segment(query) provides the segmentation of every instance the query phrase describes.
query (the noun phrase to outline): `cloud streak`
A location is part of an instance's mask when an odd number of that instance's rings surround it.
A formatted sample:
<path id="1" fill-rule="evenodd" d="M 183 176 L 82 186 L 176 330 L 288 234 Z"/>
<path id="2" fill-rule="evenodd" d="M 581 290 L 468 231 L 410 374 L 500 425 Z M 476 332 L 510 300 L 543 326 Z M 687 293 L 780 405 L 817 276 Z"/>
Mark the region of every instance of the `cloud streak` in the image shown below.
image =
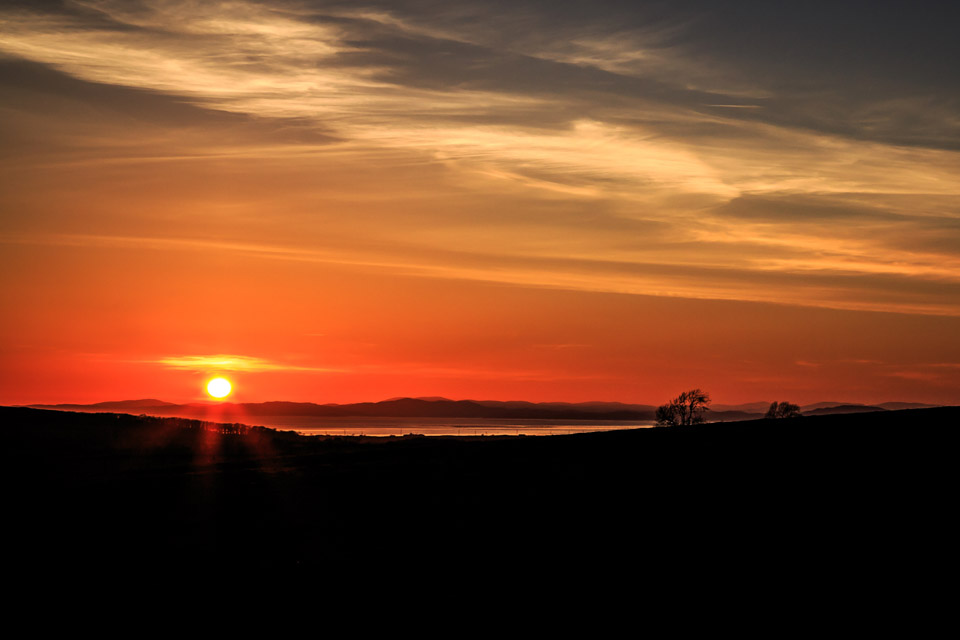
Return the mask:
<path id="1" fill-rule="evenodd" d="M 266 359 L 255 357 L 232 354 L 216 354 L 212 355 L 182 355 L 170 356 L 144 361 L 153 364 L 158 364 L 171 369 L 199 372 L 238 372 L 251 373 L 292 371 L 305 372 L 342 372 L 342 369 L 323 367 L 303 366 L 273 361 Z"/>
<path id="2" fill-rule="evenodd" d="M 718 263 L 643 262 L 554 255 L 512 255 L 507 253 L 432 251 L 411 247 L 374 247 L 363 250 L 320 250 L 246 243 L 231 243 L 181 238 L 158 238 L 78 235 L 26 237 L 0 236 L 0 242 L 95 248 L 134 248 L 168 252 L 225 253 L 251 258 L 323 265 L 341 265 L 420 277 L 486 282 L 577 291 L 760 302 L 841 309 L 960 316 L 960 276 L 955 266 L 896 262 L 882 268 L 863 259 L 838 258 L 809 263 L 803 257 L 770 259 L 761 264 L 742 265 Z"/>
<path id="3" fill-rule="evenodd" d="M 236 238 L 206 238 L 174 214 L 154 214 L 172 231 L 166 239 L 146 230 L 54 234 L 26 217 L 7 216 L 3 230 L 16 241 L 235 253 L 253 258 L 400 270 L 412 275 L 584 290 L 954 315 L 960 268 L 960 153 L 959 91 L 942 83 L 943 61 L 920 59 L 925 69 L 910 77 L 890 71 L 904 68 L 864 33 L 846 10 L 822 8 L 823 25 L 797 20 L 785 31 L 780 17 L 748 1 L 726 14 L 697 1 L 635 10 L 612 3 L 593 13 L 546 3 L 300 2 L 275 3 L 83 0 L 56 11 L 24 8 L 3 10 L 3 53 L 60 71 L 88 89 L 98 134 L 78 137 L 74 146 L 94 150 L 71 165 L 49 168 L 69 176 L 76 167 L 218 160 L 226 164 L 252 158 L 275 161 L 274 177 L 309 159 L 312 175 L 332 175 L 343 165 L 356 174 L 397 173 L 402 166 L 424 167 L 422 182 L 383 179 L 322 190 L 309 175 L 274 199 L 252 204 L 217 193 L 226 227 L 237 229 Z M 137 93 L 137 105 L 155 102 L 187 122 L 175 146 L 168 143 L 169 123 L 132 140 L 95 116 L 107 99 L 91 86 Z M 264 239 L 253 207 L 268 207 L 277 227 L 297 228 L 304 238 L 333 238 L 321 247 L 313 240 Z M 815 37 L 820 30 L 846 32 L 864 55 L 845 58 Z M 931 50 L 947 55 L 954 45 L 938 29 L 926 34 Z M 353 230 L 334 205 L 369 202 L 349 220 L 365 220 Z M 14 122 L 27 121 L 32 105 L 11 108 Z M 230 168 L 242 181 L 270 170 Z M 823 66 L 821 56 L 836 60 L 837 72 Z M 891 66 L 886 70 L 868 62 L 871 55 Z M 877 27 L 895 33 L 895 18 Z"/>

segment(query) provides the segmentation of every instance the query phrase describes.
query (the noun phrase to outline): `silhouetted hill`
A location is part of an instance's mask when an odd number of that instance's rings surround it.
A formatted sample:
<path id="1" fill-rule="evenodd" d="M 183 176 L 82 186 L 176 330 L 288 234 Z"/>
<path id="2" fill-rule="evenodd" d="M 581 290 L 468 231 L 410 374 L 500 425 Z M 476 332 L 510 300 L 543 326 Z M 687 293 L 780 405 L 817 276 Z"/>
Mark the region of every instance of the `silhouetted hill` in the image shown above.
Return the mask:
<path id="1" fill-rule="evenodd" d="M 803 405 L 801 405 L 801 412 L 807 413 L 806 412 L 818 409 L 829 408 L 840 406 L 864 406 L 857 403 L 830 401 L 826 401 Z"/>
<path id="2" fill-rule="evenodd" d="M 720 412 L 742 412 L 748 414 L 763 416 L 767 411 L 771 403 L 766 401 L 762 401 L 735 405 L 712 403 L 710 407 L 713 411 Z"/>
<path id="3" fill-rule="evenodd" d="M 874 412 L 885 411 L 884 407 L 864 405 L 855 404 L 850 404 L 846 405 L 837 405 L 826 407 L 803 411 L 803 414 L 813 416 L 820 415 L 843 414 Z"/>
<path id="4" fill-rule="evenodd" d="M 649 405 L 594 401 L 578 403 L 546 402 L 536 403 L 521 401 L 475 401 L 479 404 L 490 407 L 509 409 L 544 410 L 563 412 L 574 412 L 591 416 L 614 413 L 618 414 L 633 413 L 638 415 L 655 414 L 656 407 Z"/>
<path id="5" fill-rule="evenodd" d="M 455 571 L 459 575 L 496 575 L 501 580 L 519 569 L 538 575 L 572 567 L 616 567 L 619 574 L 641 576 L 655 585 L 690 576 L 790 576 L 793 581 L 833 575 L 840 567 L 860 579 L 884 579 L 915 567 L 937 566 L 953 537 L 955 426 L 960 419 L 959 407 L 807 417 L 545 437 L 405 438 L 310 437 L 241 425 L 214 425 L 194 420 L 0 407 L 5 504 L 8 562 L 35 574 L 74 567 L 100 570 L 112 564 L 143 570 L 181 566 L 191 577 L 211 568 L 301 567 L 326 580 L 338 569 L 355 573 L 399 565 L 409 572 Z"/>
<path id="6" fill-rule="evenodd" d="M 884 402 L 877 405 L 878 407 L 889 410 L 915 409 L 924 408 L 932 408 L 940 405 L 927 404 L 925 403 L 901 402 Z"/>
<path id="7" fill-rule="evenodd" d="M 709 408 L 704 414 L 704 419 L 708 422 L 724 422 L 750 420 L 762 419 L 766 410 L 762 413 L 753 413 L 744 411 L 734 410 L 717 411 Z"/>
<path id="8" fill-rule="evenodd" d="M 179 406 L 173 403 L 155 399 L 142 399 L 138 400 L 109 401 L 90 404 L 65 404 L 43 405 L 30 405 L 36 408 L 50 408 L 64 410 L 89 410 L 93 411 L 116 410 L 131 410 L 161 408 L 167 408 Z"/>
<path id="9" fill-rule="evenodd" d="M 902 402 L 886 402 L 873 405 L 866 405 L 859 403 L 823 402 L 803 406 L 801 410 L 804 415 L 825 415 L 833 413 L 849 413 L 866 412 L 886 410 L 898 410 L 909 409 L 932 408 L 940 406 L 926 403 Z"/>
<path id="10" fill-rule="evenodd" d="M 566 403 L 550 402 L 449 400 L 444 398 L 427 397 L 423 398 L 393 398 L 385 401 L 344 404 L 324 404 L 278 401 L 255 403 L 212 402 L 208 403 L 177 404 L 155 400 L 139 400 L 97 403 L 89 405 L 31 405 L 35 408 L 101 412 L 107 411 L 144 413 L 154 415 L 207 419 L 212 411 L 223 421 L 248 421 L 260 416 L 421 418 L 460 418 L 534 420 L 538 419 L 561 420 L 654 420 L 656 407 L 649 405 L 603 402 Z M 770 403 L 749 403 L 741 405 L 713 405 L 706 412 L 705 419 L 710 422 L 762 419 Z M 875 406 L 847 403 L 824 402 L 805 406 L 802 412 L 807 415 L 820 415 L 834 413 L 850 413 L 891 409 L 932 407 L 915 403 L 887 403 Z"/>
<path id="11" fill-rule="evenodd" d="M 48 408 L 79 411 L 142 411 L 157 415 L 204 418 L 210 413 L 210 408 L 214 407 L 218 415 L 227 420 L 241 420 L 259 416 L 364 417 L 535 419 L 648 420 L 654 419 L 655 409 L 644 405 L 624 405 L 617 403 L 587 403 L 581 404 L 509 402 L 403 398 L 383 401 L 346 404 L 322 404 L 278 401 L 258 403 L 201 403 L 180 405 L 168 403 L 154 405 L 140 404 L 148 401 L 103 402 L 92 405 L 31 405 L 35 408 Z"/>

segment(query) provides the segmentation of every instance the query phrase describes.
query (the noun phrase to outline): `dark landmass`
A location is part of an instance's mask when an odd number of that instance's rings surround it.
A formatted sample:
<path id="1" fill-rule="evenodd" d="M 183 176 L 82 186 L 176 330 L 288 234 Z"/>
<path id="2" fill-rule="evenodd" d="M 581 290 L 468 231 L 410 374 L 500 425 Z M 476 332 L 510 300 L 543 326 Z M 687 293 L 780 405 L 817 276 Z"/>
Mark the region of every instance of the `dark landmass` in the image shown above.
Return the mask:
<path id="1" fill-rule="evenodd" d="M 132 400 L 108 402 L 100 402 L 84 406 L 98 410 L 113 409 L 145 409 L 152 408 L 173 407 L 177 406 L 176 404 L 156 399 L 142 399 L 138 400 Z"/>
<path id="2" fill-rule="evenodd" d="M 736 405 L 732 405 L 713 403 L 709 406 L 712 410 L 720 412 L 733 411 L 737 411 L 751 414 L 764 415 L 769 408 L 771 402 L 767 401 L 762 401 Z"/>
<path id="3" fill-rule="evenodd" d="M 440 398 L 396 398 L 384 401 L 346 404 L 322 404 L 294 402 L 233 403 L 229 402 L 177 404 L 148 400 L 105 402 L 89 405 L 58 404 L 54 405 L 30 405 L 35 408 L 75 411 L 122 411 L 137 410 L 154 415 L 186 417 L 203 419 L 207 417 L 213 405 L 223 420 L 248 420 L 254 416 L 356 417 L 532 419 L 651 420 L 655 418 L 655 408 L 647 405 L 629 405 L 618 403 L 586 403 L 578 404 L 451 400 Z"/>
<path id="4" fill-rule="evenodd" d="M 891 410 L 929 408 L 940 406 L 934 404 L 910 402 L 885 402 L 874 405 L 866 405 L 859 403 L 829 401 L 809 404 L 801 406 L 801 410 L 805 415 L 816 410 L 828 410 L 836 408 L 840 408 L 841 412 L 845 412 L 843 408 L 854 407 L 868 407 L 872 410 L 884 409 Z"/>
<path id="5" fill-rule="evenodd" d="M 496 575 L 502 593 L 520 593 L 525 575 L 606 568 L 644 581 L 712 576 L 721 583 L 733 576 L 832 576 L 883 577 L 942 561 L 937 555 L 955 540 L 955 426 L 960 420 L 960 407 L 949 407 L 540 437 L 312 437 L 244 425 L 215 425 L 194 420 L 0 407 L 9 565 L 36 572 L 111 566 L 139 571 L 182 567 L 199 576 L 206 569 L 305 568 L 325 577 L 336 571 L 404 566 L 407 570 Z"/>
<path id="6" fill-rule="evenodd" d="M 924 403 L 902 402 L 884 402 L 877 405 L 878 407 L 889 410 L 915 409 L 924 408 L 931 408 L 939 405 L 933 405 Z"/>
<path id="7" fill-rule="evenodd" d="M 706 422 L 725 422 L 749 420 L 754 420 L 763 418 L 766 409 L 761 413 L 754 413 L 738 410 L 729 410 L 719 411 L 708 408 L 704 412 L 703 417 Z"/>
<path id="8" fill-rule="evenodd" d="M 828 401 L 824 402 L 819 402 L 800 406 L 802 412 L 807 412 L 818 409 L 827 408 L 843 405 L 854 405 L 859 403 L 840 402 L 832 401 Z"/>
<path id="9" fill-rule="evenodd" d="M 510 419 L 519 420 L 547 419 L 554 420 L 643 421 L 655 419 L 656 406 L 609 402 L 561 403 L 536 403 L 520 401 L 456 401 L 443 398 L 393 398 L 385 401 L 344 404 L 322 404 L 293 402 L 234 403 L 230 402 L 177 404 L 150 399 L 98 403 L 86 405 L 68 404 L 46 405 L 30 405 L 35 408 L 96 412 L 112 411 L 123 412 L 134 411 L 151 415 L 209 419 L 211 407 L 215 408 L 219 420 L 243 422 L 259 416 L 344 417 Z M 716 405 L 704 414 L 707 422 L 751 420 L 763 418 L 770 403 L 749 403 L 744 405 Z M 913 403 L 887 403 L 876 406 L 826 402 L 804 407 L 803 412 L 810 415 L 911 408 L 932 407 Z"/>
<path id="10" fill-rule="evenodd" d="M 517 409 L 567 411 L 592 415 L 614 413 L 631 413 L 642 414 L 655 413 L 656 407 L 651 405 L 633 404 L 614 402 L 601 402 L 597 401 L 577 403 L 549 402 L 535 403 L 523 401 L 472 401 L 485 406 L 500 409 Z"/>
<path id="11" fill-rule="evenodd" d="M 886 409 L 880 406 L 874 406 L 854 404 L 845 404 L 808 410 L 804 411 L 803 415 L 813 416 L 820 415 L 846 414 L 855 413 L 860 413 L 886 411 Z"/>

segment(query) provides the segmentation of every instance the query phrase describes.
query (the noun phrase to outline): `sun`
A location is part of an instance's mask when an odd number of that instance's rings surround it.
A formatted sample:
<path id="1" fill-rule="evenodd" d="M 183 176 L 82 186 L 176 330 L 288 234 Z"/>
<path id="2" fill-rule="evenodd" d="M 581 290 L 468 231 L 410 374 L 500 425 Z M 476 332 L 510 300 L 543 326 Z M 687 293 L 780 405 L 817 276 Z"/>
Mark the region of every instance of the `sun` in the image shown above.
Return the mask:
<path id="1" fill-rule="evenodd" d="M 232 390 L 232 386 L 230 382 L 224 378 L 220 377 L 209 380 L 206 388 L 209 395 L 219 399 L 228 396 Z"/>

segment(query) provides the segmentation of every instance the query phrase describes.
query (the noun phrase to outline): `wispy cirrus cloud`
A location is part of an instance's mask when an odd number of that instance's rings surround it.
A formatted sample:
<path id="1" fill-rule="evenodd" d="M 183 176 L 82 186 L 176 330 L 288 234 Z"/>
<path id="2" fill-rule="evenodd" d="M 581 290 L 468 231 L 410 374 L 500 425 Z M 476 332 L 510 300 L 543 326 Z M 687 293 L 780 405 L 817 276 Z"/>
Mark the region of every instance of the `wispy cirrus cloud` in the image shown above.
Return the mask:
<path id="1" fill-rule="evenodd" d="M 139 361 L 159 365 L 175 370 L 208 373 L 218 372 L 229 373 L 303 372 L 322 373 L 351 373 L 363 375 L 399 375 L 446 379 L 453 378 L 476 379 L 506 379 L 532 381 L 589 380 L 606 378 L 602 375 L 566 372 L 551 370 L 510 370 L 465 366 L 440 366 L 430 363 L 416 362 L 394 363 L 386 365 L 364 364 L 351 369 L 328 367 L 304 366 L 256 357 L 233 354 L 214 354 L 210 355 L 177 355 Z"/>
<path id="2" fill-rule="evenodd" d="M 688 18 L 650 18 L 652 26 L 615 29 L 603 20 L 578 24 L 545 17 L 535 5 L 496 20 L 491 12 L 457 11 L 457 4 L 432 17 L 402 3 L 389 10 L 376 4 L 348 7 L 339 3 L 218 3 L 209 5 L 184 2 L 90 0 L 77 3 L 86 13 L 9 12 L 2 15 L 7 34 L 0 48 L 10 54 L 56 67 L 85 80 L 180 95 L 208 108 L 262 117 L 306 120 L 350 141 L 419 149 L 474 168 L 485 161 L 515 173 L 533 168 L 560 184 L 581 180 L 631 191 L 662 184 L 672 189 L 734 196 L 745 191 L 797 189 L 822 192 L 858 188 L 888 191 L 890 173 L 903 167 L 902 153 L 882 147 L 868 150 L 854 142 L 871 139 L 801 119 L 791 128 L 789 99 L 757 104 L 735 100 L 737 90 L 691 88 L 694 78 L 713 62 L 691 59 L 686 40 L 678 35 L 695 29 Z M 860 118 L 877 124 L 884 114 L 923 111 L 929 124 L 930 104 L 903 99 L 870 103 L 874 113 Z M 492 25 L 509 26 L 513 14 L 518 24 L 537 22 L 537 33 L 506 40 Z M 595 52 L 589 57 L 557 53 L 563 49 Z M 926 182 L 935 186 L 953 174 L 948 171 Z M 848 161 L 852 156 L 871 159 L 861 168 Z M 710 105 L 760 107 L 764 109 L 716 109 Z M 623 59 L 648 60 L 638 67 L 624 66 Z M 949 124 L 955 119 L 946 108 L 938 121 Z M 922 135 L 933 140 L 950 139 L 931 131 Z M 928 168 L 945 165 L 931 157 Z M 576 31 L 588 36 L 567 38 Z"/>
<path id="3" fill-rule="evenodd" d="M 252 373 L 267 372 L 299 371 L 320 372 L 340 372 L 344 369 L 324 367 L 306 366 L 274 361 L 262 358 L 232 354 L 216 354 L 212 355 L 181 355 L 169 356 L 143 361 L 149 363 L 162 365 L 171 369 L 199 372 L 217 371 L 222 372 L 248 372 Z"/>
<path id="4" fill-rule="evenodd" d="M 769 13 L 746 1 L 725 12 L 697 0 L 635 9 L 604 3 L 601 11 L 543 2 L 221 2 L 78 0 L 59 9 L 25 6 L 0 12 L 4 30 L 0 52 L 61 71 L 89 89 L 92 116 L 79 122 L 74 147 L 91 149 L 98 166 L 270 158 L 278 176 L 305 157 L 315 163 L 303 184 L 343 166 L 386 176 L 418 162 L 436 172 L 415 188 L 383 178 L 277 205 L 286 193 L 258 202 L 231 202 L 226 189 L 198 208 L 209 218 L 219 214 L 241 240 L 199 240 L 191 217 L 167 214 L 173 240 L 144 233 L 50 234 L 52 242 L 226 251 L 261 258 L 399 269 L 416 276 L 461 278 L 582 290 L 746 300 L 845 308 L 954 314 L 960 268 L 958 91 L 942 82 L 950 66 L 928 57 L 911 77 L 888 72 L 900 64 L 841 8 L 816 28 L 843 29 L 865 56 L 843 56 L 807 22 L 787 20 L 796 10 Z M 138 137 L 115 134 L 98 110 L 122 95 L 140 114 L 153 97 L 163 112 L 194 123 L 170 146 L 168 128 L 138 129 Z M 260 209 L 304 238 L 333 238 L 336 242 L 261 241 Z M 369 198 L 383 203 L 351 231 L 340 210 Z M 928 28 L 924 41 L 936 52 L 950 53 L 953 41 Z M 400 215 L 397 201 L 417 198 L 415 215 Z M 26 122 L 35 105 L 27 104 L 13 114 Z M 902 26 L 892 19 L 875 27 L 893 33 Z M 258 165 L 235 182 L 265 170 Z"/>
<path id="5" fill-rule="evenodd" d="M 136 248 L 156 251 L 208 253 L 212 251 L 252 258 L 322 265 L 344 265 L 428 278 L 477 281 L 578 291 L 762 302 L 841 309 L 960 316 L 960 276 L 947 265 L 898 263 L 884 269 L 856 263 L 852 257 L 812 263 L 798 256 L 792 262 L 783 257 L 787 246 L 776 248 L 777 257 L 769 256 L 765 263 L 738 265 L 723 261 L 724 253 L 717 254 L 711 262 L 680 261 L 669 253 L 658 262 L 545 253 L 517 255 L 506 252 L 440 250 L 408 245 L 310 249 L 252 243 L 227 242 L 189 238 L 164 238 L 76 235 L 17 236 L 0 234 L 0 243 L 102 248 Z"/>

